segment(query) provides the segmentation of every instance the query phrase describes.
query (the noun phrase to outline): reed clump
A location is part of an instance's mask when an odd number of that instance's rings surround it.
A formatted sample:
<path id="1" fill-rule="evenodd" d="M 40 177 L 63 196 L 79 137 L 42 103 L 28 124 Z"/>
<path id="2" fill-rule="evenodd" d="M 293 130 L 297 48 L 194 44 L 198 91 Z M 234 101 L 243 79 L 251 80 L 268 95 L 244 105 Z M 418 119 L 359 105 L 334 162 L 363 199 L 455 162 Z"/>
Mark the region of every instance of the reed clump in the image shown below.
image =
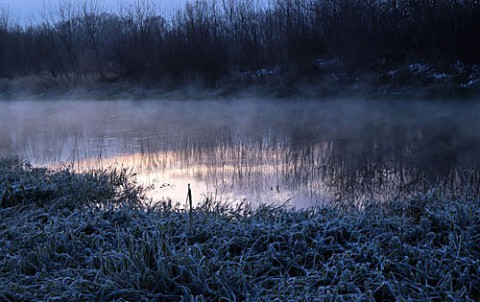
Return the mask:
<path id="1" fill-rule="evenodd" d="M 56 172 L 32 168 L 16 160 L 1 164 L 1 196 L 9 201 L 9 190 L 15 183 L 24 186 L 57 185 L 48 197 L 24 194 L 17 202 L 3 203 L 0 209 L 0 301 L 60 300 L 65 301 L 259 301 L 431 301 L 477 301 L 480 297 L 480 200 L 471 198 L 460 200 L 438 200 L 435 195 L 425 195 L 411 200 L 369 205 L 360 208 L 315 207 L 300 210 L 264 205 L 254 209 L 246 205 L 226 206 L 207 200 L 189 212 L 174 208 L 167 201 L 146 207 L 140 190 L 126 178 L 120 182 L 108 172 L 96 172 L 109 177 L 107 182 L 90 174 L 74 174 L 77 180 L 69 185 L 75 189 L 77 184 L 97 193 L 91 195 L 71 191 L 64 184 L 66 171 Z M 104 187 L 113 189 L 111 196 L 105 193 Z M 70 202 L 56 202 L 67 198 Z"/>
<path id="2" fill-rule="evenodd" d="M 9 158 L 0 160 L 0 208 L 30 205 L 72 209 L 85 206 L 99 206 L 111 203 L 119 204 L 124 203 L 139 204 L 143 197 L 144 189 L 131 180 L 128 169 L 116 168 L 109 170 L 94 170 L 82 174 L 76 173 L 67 166 L 63 169 L 55 172 L 45 168 L 37 168 L 17 158 Z"/>

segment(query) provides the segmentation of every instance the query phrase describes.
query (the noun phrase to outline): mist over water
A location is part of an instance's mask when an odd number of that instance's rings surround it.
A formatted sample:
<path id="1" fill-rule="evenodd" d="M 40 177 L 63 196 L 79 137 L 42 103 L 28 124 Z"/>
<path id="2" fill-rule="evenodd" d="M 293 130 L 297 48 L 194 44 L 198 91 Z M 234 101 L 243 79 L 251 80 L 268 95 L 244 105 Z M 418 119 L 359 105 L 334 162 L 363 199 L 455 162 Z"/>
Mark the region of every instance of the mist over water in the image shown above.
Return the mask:
<path id="1" fill-rule="evenodd" d="M 479 107 L 472 103 L 444 103 L 344 100 L 331 102 L 246 100 L 217 101 L 130 101 L 0 102 L 0 157 L 19 156 L 37 166 L 45 166 L 53 168 L 70 167 L 79 171 L 95 168 L 121 167 L 130 169 L 137 174 L 137 180 L 144 185 L 152 185 L 151 198 L 155 201 L 167 198 L 184 205 L 188 182 L 192 187 L 194 202 L 199 202 L 207 196 L 226 202 L 286 203 L 299 207 L 334 201 L 353 202 L 406 198 L 435 189 L 444 194 L 464 194 L 466 190 L 479 192 L 480 136 Z"/>

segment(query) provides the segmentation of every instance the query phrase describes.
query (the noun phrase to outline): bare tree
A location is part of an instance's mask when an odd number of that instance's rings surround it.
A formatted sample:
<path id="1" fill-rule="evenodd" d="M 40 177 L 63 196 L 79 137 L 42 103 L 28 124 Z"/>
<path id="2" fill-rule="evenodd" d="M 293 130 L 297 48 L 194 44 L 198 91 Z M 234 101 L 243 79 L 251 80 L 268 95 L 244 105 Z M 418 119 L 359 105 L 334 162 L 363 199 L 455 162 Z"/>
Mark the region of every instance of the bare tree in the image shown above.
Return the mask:
<path id="1" fill-rule="evenodd" d="M 101 48 L 100 41 L 102 26 L 101 12 L 102 10 L 100 3 L 96 0 L 90 0 L 84 2 L 81 9 L 82 17 L 82 23 L 89 51 L 87 55 L 88 57 L 85 63 L 89 66 L 94 66 L 95 70 L 90 70 L 97 72 L 103 81 L 107 79 L 106 73 L 105 75 L 104 61 L 101 55 Z"/>
<path id="2" fill-rule="evenodd" d="M 6 76 L 6 60 L 7 54 L 6 56 L 7 51 L 6 47 L 8 47 L 7 43 L 8 33 L 9 18 L 9 14 L 8 10 L 6 6 L 0 4 L 0 78 Z"/>
<path id="3" fill-rule="evenodd" d="M 0 3 L 0 30 L 4 30 L 8 29 L 9 21 L 9 11 L 7 6 L 3 4 Z"/>
<path id="4" fill-rule="evenodd" d="M 94 74 L 104 81 L 122 77 L 137 81 L 179 83 L 190 79 L 200 79 L 213 84 L 225 77 L 241 72 L 274 69 L 282 76 L 322 76 L 316 64 L 318 58 L 335 58 L 352 71 L 371 71 L 379 61 L 382 66 L 398 66 L 413 61 L 428 61 L 440 64 L 459 61 L 480 64 L 480 35 L 480 1 L 424 0 L 420 1 L 402 0 L 271 0 L 265 5 L 256 0 L 199 0 L 188 4 L 171 19 L 166 19 L 159 14 L 154 0 L 136 0 L 131 6 L 121 6 L 118 14 L 106 13 L 99 0 L 60 0 L 55 7 L 44 9 L 43 23 L 27 27 L 11 26 L 6 7 L 0 7 L 0 77 L 31 74 L 50 74 L 53 78 L 62 77 L 78 83 L 84 75 Z"/>
<path id="5" fill-rule="evenodd" d="M 81 74 L 79 68 L 79 61 L 80 53 L 83 49 L 80 44 L 80 27 L 79 10 L 80 12 L 79 2 L 72 0 L 62 0 L 58 3 L 57 10 L 56 19 L 54 23 L 55 25 L 55 32 L 60 42 L 59 48 L 61 46 L 63 51 L 62 55 L 66 69 L 65 77 L 73 79 L 75 83 L 81 79 Z"/>

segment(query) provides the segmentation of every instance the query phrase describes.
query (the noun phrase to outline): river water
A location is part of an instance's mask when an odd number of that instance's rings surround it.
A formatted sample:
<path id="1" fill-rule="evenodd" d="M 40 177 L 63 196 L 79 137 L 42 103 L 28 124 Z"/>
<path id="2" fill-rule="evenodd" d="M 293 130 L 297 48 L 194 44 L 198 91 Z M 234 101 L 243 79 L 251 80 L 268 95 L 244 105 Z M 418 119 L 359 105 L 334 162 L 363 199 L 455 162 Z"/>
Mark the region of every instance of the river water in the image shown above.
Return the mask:
<path id="1" fill-rule="evenodd" d="M 35 165 L 53 168 L 70 167 L 80 171 L 98 168 L 126 168 L 135 173 L 138 183 L 152 187 L 149 196 L 154 202 L 169 198 L 174 202 L 184 206 L 187 190 L 187 184 L 191 184 L 195 204 L 207 198 L 229 203 L 247 202 L 257 205 L 261 203 L 288 204 L 298 208 L 329 202 L 357 202 L 411 197 L 421 193 L 437 192 L 443 194 L 459 195 L 479 191 L 480 139 L 480 107 L 473 103 L 339 100 L 335 101 L 267 100 L 247 100 L 219 101 L 26 101 L 0 102 L 0 157 L 19 156 Z"/>

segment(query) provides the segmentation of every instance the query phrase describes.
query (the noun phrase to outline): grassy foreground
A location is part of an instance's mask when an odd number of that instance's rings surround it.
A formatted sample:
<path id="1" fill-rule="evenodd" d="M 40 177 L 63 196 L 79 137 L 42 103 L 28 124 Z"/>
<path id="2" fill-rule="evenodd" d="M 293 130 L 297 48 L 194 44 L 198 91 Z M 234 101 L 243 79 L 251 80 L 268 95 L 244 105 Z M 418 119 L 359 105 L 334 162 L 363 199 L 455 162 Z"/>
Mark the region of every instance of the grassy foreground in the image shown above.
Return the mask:
<path id="1" fill-rule="evenodd" d="M 281 207 L 263 206 L 254 210 L 247 206 L 229 207 L 206 201 L 190 213 L 170 207 L 167 202 L 154 207 L 142 206 L 143 190 L 133 183 L 124 171 L 96 172 L 76 174 L 67 170 L 56 172 L 34 168 L 15 159 L 0 161 L 0 301 L 328 301 L 474 301 L 480 299 L 480 202 L 476 200 L 449 201 L 436 199 L 434 194 L 408 201 L 369 206 L 364 209 L 322 208 L 294 211 Z"/>

